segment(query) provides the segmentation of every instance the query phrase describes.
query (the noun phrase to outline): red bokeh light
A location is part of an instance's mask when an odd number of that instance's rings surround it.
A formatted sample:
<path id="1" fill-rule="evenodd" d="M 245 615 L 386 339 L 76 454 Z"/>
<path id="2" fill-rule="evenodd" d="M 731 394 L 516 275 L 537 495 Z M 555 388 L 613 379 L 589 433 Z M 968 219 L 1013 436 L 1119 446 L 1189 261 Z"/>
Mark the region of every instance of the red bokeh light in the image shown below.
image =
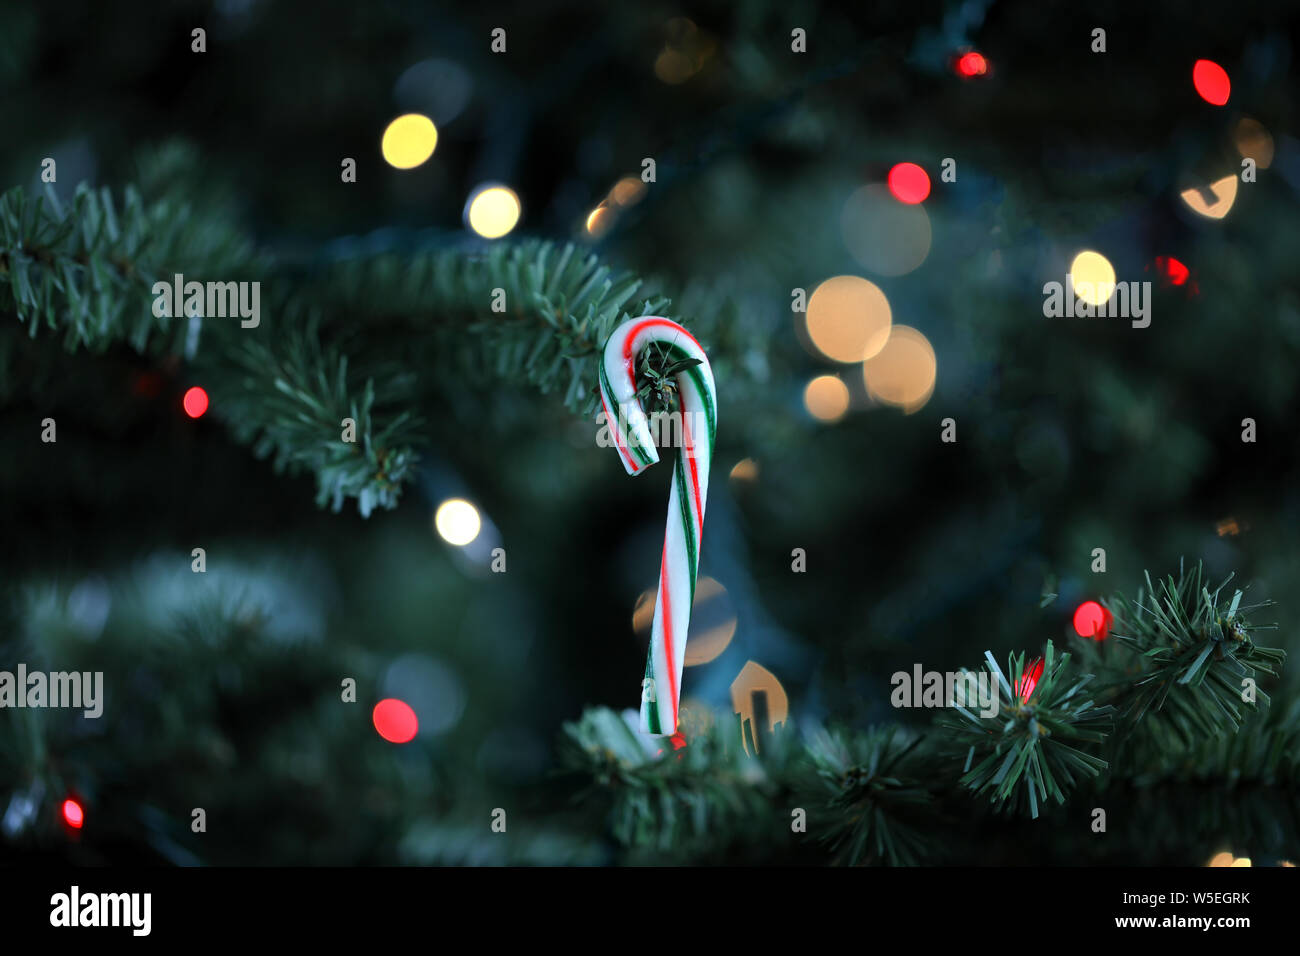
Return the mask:
<path id="1" fill-rule="evenodd" d="M 64 820 L 67 825 L 75 829 L 80 829 L 84 824 L 84 812 L 82 807 L 76 800 L 69 798 L 64 801 L 61 808 L 62 815 Z"/>
<path id="2" fill-rule="evenodd" d="M 956 60 L 956 72 L 963 77 L 972 77 L 986 74 L 988 70 L 987 60 L 978 52 L 971 51 L 964 54 Z"/>
<path id="3" fill-rule="evenodd" d="M 1193 70 L 1193 83 L 1198 94 L 1208 103 L 1218 106 L 1225 105 L 1229 100 L 1231 84 L 1227 72 L 1215 62 L 1207 60 L 1196 60 Z"/>
<path id="4" fill-rule="evenodd" d="M 1016 688 L 1017 697 L 1022 701 L 1027 701 L 1034 691 L 1044 669 L 1044 661 L 1040 657 L 1026 667 L 1021 678 L 1017 683 Z"/>
<path id="5" fill-rule="evenodd" d="M 1105 639 L 1108 633 L 1111 622 L 1111 614 L 1096 601 L 1088 601 L 1083 603 L 1077 608 L 1073 618 L 1073 625 L 1077 634 L 1082 637 L 1090 637 L 1100 641 Z"/>
<path id="6" fill-rule="evenodd" d="M 1190 273 L 1189 268 L 1176 258 L 1160 256 L 1155 261 L 1158 273 L 1174 286 L 1181 286 L 1188 280 Z"/>
<path id="7" fill-rule="evenodd" d="M 205 413 L 209 406 L 209 397 L 203 388 L 195 386 L 186 391 L 183 398 L 183 409 L 189 417 L 197 419 Z"/>
<path id="8" fill-rule="evenodd" d="M 379 735 L 389 742 L 398 743 L 406 743 L 414 738 L 418 730 L 418 719 L 413 709 L 401 700 L 391 698 L 382 700 L 375 706 L 372 716 L 374 725 Z"/>
<path id="9" fill-rule="evenodd" d="M 896 164 L 888 173 L 888 186 L 895 199 L 908 204 L 918 204 L 928 197 L 930 190 L 930 179 L 924 169 L 916 164 L 908 162 Z"/>

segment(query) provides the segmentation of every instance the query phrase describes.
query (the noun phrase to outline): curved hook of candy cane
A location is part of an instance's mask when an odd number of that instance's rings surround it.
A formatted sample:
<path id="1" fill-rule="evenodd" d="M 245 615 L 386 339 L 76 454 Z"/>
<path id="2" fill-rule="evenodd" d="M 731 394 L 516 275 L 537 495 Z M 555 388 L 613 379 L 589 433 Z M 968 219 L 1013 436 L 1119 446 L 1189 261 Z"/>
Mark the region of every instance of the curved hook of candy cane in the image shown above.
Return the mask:
<path id="1" fill-rule="evenodd" d="M 613 331 L 603 350 L 600 366 L 600 389 L 606 420 L 627 473 L 635 476 L 660 460 L 648 420 L 637 394 L 635 371 L 637 355 L 651 343 L 658 343 L 671 363 L 694 358 L 700 363 L 683 369 L 676 376 L 681 405 L 680 423 L 668 417 L 682 446 L 674 471 L 647 666 L 642 686 L 641 732 L 667 736 L 676 733 L 684 653 L 696 583 L 709 474 L 716 433 L 716 388 L 707 355 L 687 329 L 663 317 L 646 316 L 625 321 Z"/>

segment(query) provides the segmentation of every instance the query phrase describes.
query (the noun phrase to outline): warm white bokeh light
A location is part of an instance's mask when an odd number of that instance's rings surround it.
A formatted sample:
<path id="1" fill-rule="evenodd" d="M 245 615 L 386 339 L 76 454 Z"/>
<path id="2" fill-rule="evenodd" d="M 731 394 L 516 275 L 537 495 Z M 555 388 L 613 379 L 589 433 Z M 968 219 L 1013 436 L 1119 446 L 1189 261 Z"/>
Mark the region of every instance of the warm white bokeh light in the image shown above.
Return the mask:
<path id="1" fill-rule="evenodd" d="M 846 384 L 834 375 L 823 375 L 810 381 L 804 391 L 804 405 L 808 412 L 817 420 L 828 423 L 837 421 L 848 412 L 850 395 Z"/>
<path id="2" fill-rule="evenodd" d="M 1098 306 L 1108 302 L 1115 290 L 1116 275 L 1113 266 L 1104 256 L 1094 251 L 1086 250 L 1077 254 L 1070 267 L 1074 292 L 1081 300 L 1094 306 Z"/>
<path id="3" fill-rule="evenodd" d="M 937 377 L 937 359 L 931 343 L 919 330 L 906 326 L 896 325 L 892 329 L 888 340 L 880 351 L 863 365 L 864 381 L 869 392 L 878 401 L 899 407 L 909 414 L 924 406 L 932 394 Z"/>
<path id="4" fill-rule="evenodd" d="M 753 722 L 755 715 L 755 696 L 760 693 L 766 698 L 767 716 L 765 731 L 771 732 L 788 720 L 789 702 L 787 693 L 775 675 L 757 662 L 750 660 L 745 665 L 730 687 L 734 713 L 740 715 L 742 722 Z"/>
<path id="5" fill-rule="evenodd" d="M 892 317 L 888 299 L 879 287 L 865 278 L 849 275 L 842 275 L 826 279 L 814 291 L 808 301 L 805 321 L 808 334 L 814 346 L 827 358 L 844 363 L 857 363 L 877 353 L 887 339 Z"/>
<path id="6" fill-rule="evenodd" d="M 440 505 L 435 514 L 435 526 L 438 533 L 444 540 L 453 545 L 464 546 L 474 541 L 478 536 L 482 525 L 478 510 L 470 503 L 462 499 L 449 499 Z"/>
<path id="7" fill-rule="evenodd" d="M 1235 202 L 1238 180 L 1235 174 L 1224 177 L 1205 187 L 1195 187 L 1184 190 L 1180 196 L 1189 209 L 1201 216 L 1212 219 L 1222 219 L 1227 215 Z"/>
<path id="8" fill-rule="evenodd" d="M 514 229 L 521 215 L 520 200 L 513 190 L 503 186 L 483 187 L 472 196 L 468 204 L 466 217 L 469 227 L 477 234 L 489 239 L 500 238 Z"/>

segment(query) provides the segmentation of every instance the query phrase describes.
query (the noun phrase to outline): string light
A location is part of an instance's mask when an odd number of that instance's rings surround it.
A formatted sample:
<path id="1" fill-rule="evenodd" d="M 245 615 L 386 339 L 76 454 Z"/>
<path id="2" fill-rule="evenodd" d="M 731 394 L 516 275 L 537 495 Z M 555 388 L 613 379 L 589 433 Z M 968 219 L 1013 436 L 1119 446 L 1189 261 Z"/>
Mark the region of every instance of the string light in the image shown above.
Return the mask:
<path id="1" fill-rule="evenodd" d="M 1221 219 L 1225 217 L 1234 205 L 1237 194 L 1238 177 L 1234 174 L 1222 178 L 1204 187 L 1194 187 L 1182 191 L 1179 196 L 1191 211 L 1206 218 Z"/>
<path id="2" fill-rule="evenodd" d="M 888 299 L 878 285 L 858 276 L 844 275 L 826 279 L 813 292 L 808 301 L 805 322 L 811 342 L 826 358 L 843 363 L 858 362 L 875 354 L 884 346 L 891 325 L 892 315 Z"/>
<path id="3" fill-rule="evenodd" d="M 372 720 L 377 733 L 386 740 L 393 743 L 406 743 L 415 738 L 418 731 L 418 719 L 413 709 L 403 701 L 393 698 L 388 698 L 377 703 L 372 713 Z"/>
<path id="4" fill-rule="evenodd" d="M 955 65 L 956 73 L 965 78 L 985 75 L 988 71 L 988 62 L 982 54 L 974 51 L 964 53 L 958 58 Z"/>
<path id="5" fill-rule="evenodd" d="M 196 386 L 187 390 L 184 394 L 182 403 L 185 413 L 191 418 L 196 419 L 200 417 L 209 409 L 209 397 L 203 388 Z"/>
<path id="6" fill-rule="evenodd" d="M 912 327 L 897 325 L 892 327 L 887 340 L 879 352 L 863 364 L 864 383 L 872 397 L 881 402 L 899 407 L 909 414 L 924 406 L 932 394 L 937 378 L 937 360 L 933 347 L 923 333 Z"/>
<path id="7" fill-rule="evenodd" d="M 478 510 L 468 501 L 458 498 L 444 501 L 438 508 L 435 514 L 435 527 L 439 535 L 450 544 L 458 546 L 468 545 L 478 537 L 482 524 Z"/>
<path id="8" fill-rule="evenodd" d="M 430 158 L 436 147 L 438 135 L 435 125 L 428 117 L 417 113 L 401 115 L 389 123 L 382 136 L 381 151 L 384 158 L 391 166 L 400 169 L 411 169 L 419 166 Z"/>
<path id="9" fill-rule="evenodd" d="M 1070 267 L 1074 292 L 1081 300 L 1094 306 L 1098 306 L 1107 302 L 1114 293 L 1116 277 L 1115 271 L 1109 260 L 1098 252 L 1086 250 L 1077 254 Z"/>
<path id="10" fill-rule="evenodd" d="M 1207 102 L 1213 105 L 1222 106 L 1228 102 L 1231 86 L 1228 74 L 1219 64 L 1209 60 L 1202 59 L 1196 61 L 1193 68 L 1193 84 L 1198 94 Z"/>
<path id="11" fill-rule="evenodd" d="M 76 800 L 69 798 L 62 803 L 61 811 L 64 822 L 70 827 L 74 829 L 81 829 L 84 825 L 84 821 L 85 817 L 83 808 Z"/>
<path id="12" fill-rule="evenodd" d="M 825 375 L 812 379 L 805 388 L 804 397 L 804 404 L 809 414 L 821 422 L 830 423 L 837 421 L 847 413 L 850 402 L 849 390 L 843 381 L 832 375 Z"/>
<path id="13" fill-rule="evenodd" d="M 1110 613 L 1096 601 L 1086 601 L 1077 608 L 1073 617 L 1073 626 L 1077 634 L 1082 637 L 1094 638 L 1099 641 L 1106 638 L 1112 619 Z"/>
<path id="14" fill-rule="evenodd" d="M 1032 695 L 1043 672 L 1044 662 L 1042 658 L 1038 658 L 1029 664 L 1024 671 L 1016 686 L 1016 695 L 1022 702 L 1027 701 Z"/>
<path id="15" fill-rule="evenodd" d="M 931 187 L 929 176 L 921 166 L 910 162 L 898 163 L 890 170 L 887 180 L 890 191 L 901 203 L 914 204 L 922 202 L 929 196 Z"/>
<path id="16" fill-rule="evenodd" d="M 504 236 L 513 230 L 522 214 L 519 198 L 514 191 L 504 186 L 483 186 L 471 195 L 466 207 L 466 221 L 471 230 L 484 238 L 495 239 Z"/>

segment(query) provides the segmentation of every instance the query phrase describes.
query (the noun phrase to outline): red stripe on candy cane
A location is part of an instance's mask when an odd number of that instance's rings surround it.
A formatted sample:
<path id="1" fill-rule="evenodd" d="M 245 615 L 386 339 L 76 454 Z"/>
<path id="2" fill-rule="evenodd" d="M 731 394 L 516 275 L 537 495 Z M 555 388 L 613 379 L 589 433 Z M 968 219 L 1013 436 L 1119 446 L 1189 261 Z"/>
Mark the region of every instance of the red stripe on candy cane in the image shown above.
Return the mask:
<path id="1" fill-rule="evenodd" d="M 641 466 L 637 464 L 626 447 L 621 431 L 617 424 L 611 424 L 614 420 L 611 415 L 602 390 L 601 395 L 601 403 L 606 415 L 606 424 L 611 426 L 615 439 L 615 447 L 619 450 L 620 457 L 633 473 L 639 471 Z"/>
<path id="2" fill-rule="evenodd" d="M 669 583 L 667 563 L 667 540 L 661 558 L 660 594 L 662 605 L 662 615 L 663 639 L 671 706 L 671 720 L 669 725 L 675 732 L 677 725 L 677 694 L 675 668 L 675 659 L 673 651 L 673 636 L 671 610 L 671 588 Z M 661 695 L 656 694 L 656 700 Z"/>
<path id="3" fill-rule="evenodd" d="M 636 337 L 647 328 L 658 327 L 667 327 L 679 334 L 683 335 L 698 349 L 703 352 L 702 346 L 685 330 L 681 328 L 678 324 L 662 318 L 649 318 L 635 324 L 626 334 L 623 354 L 628 363 L 627 367 L 630 375 L 634 373 L 634 345 Z"/>
<path id="4" fill-rule="evenodd" d="M 703 509 L 700 493 L 697 461 L 695 455 L 694 442 L 689 429 L 689 415 L 682 415 L 683 451 L 686 457 L 692 484 L 692 490 L 698 530 L 696 541 L 697 558 L 702 533 Z"/>

